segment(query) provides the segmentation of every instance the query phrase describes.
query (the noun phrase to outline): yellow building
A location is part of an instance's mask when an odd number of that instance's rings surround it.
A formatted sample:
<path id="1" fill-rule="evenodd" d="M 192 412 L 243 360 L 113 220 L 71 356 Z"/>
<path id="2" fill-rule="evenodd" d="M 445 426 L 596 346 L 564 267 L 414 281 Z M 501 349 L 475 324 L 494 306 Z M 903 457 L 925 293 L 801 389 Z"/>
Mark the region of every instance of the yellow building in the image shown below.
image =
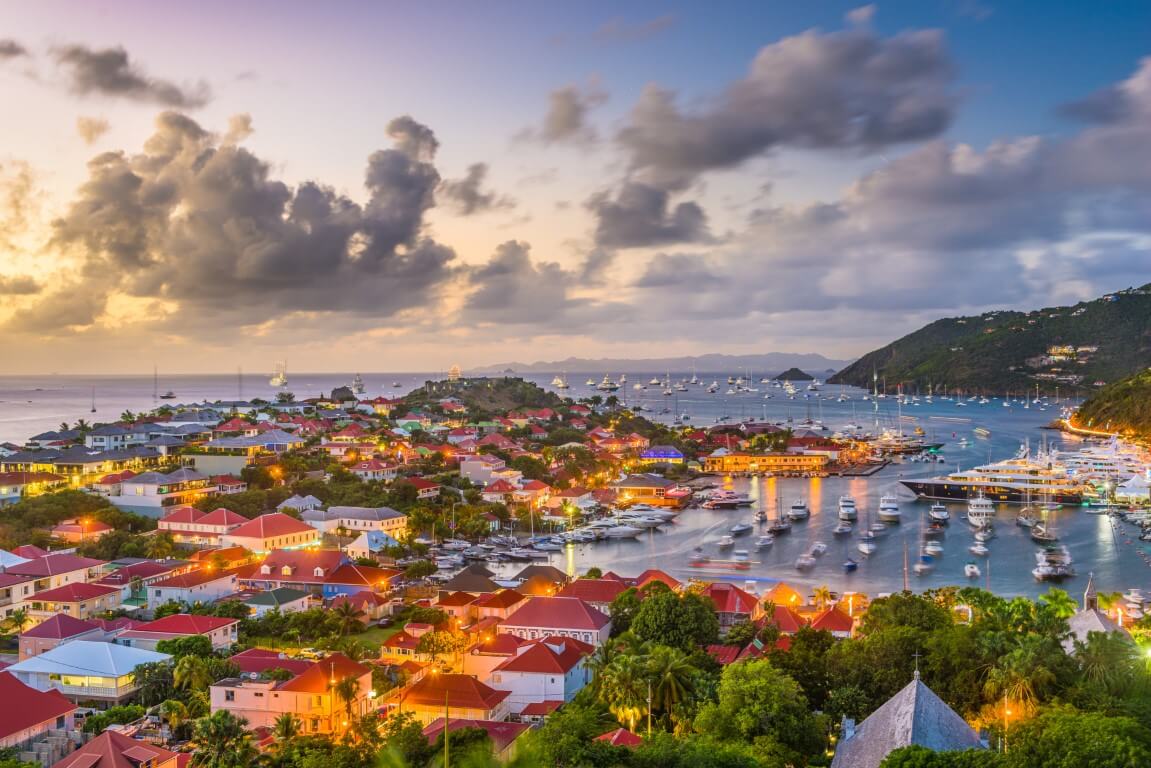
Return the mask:
<path id="1" fill-rule="evenodd" d="M 824 474 L 830 461 L 826 454 L 775 453 L 758 454 L 742 452 L 729 452 L 720 450 L 704 458 L 705 471 L 724 474 L 752 474 L 801 475 Z"/>

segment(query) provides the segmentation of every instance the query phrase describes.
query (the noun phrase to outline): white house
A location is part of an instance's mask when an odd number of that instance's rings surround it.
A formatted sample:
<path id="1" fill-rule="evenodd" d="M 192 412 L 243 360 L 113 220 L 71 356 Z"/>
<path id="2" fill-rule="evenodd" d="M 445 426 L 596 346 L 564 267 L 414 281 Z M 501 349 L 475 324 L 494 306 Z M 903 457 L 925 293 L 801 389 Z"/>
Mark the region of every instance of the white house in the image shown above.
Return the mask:
<path id="1" fill-rule="evenodd" d="M 184 505 L 189 505 L 203 498 L 216 495 L 219 491 L 208 476 L 189 468 L 181 468 L 167 474 L 155 471 L 145 472 L 121 481 L 119 495 L 113 495 L 108 498 L 115 506 L 159 518 L 169 508 Z"/>
<path id="2" fill-rule="evenodd" d="M 335 533 L 340 530 L 354 533 L 366 531 L 378 531 L 399 539 L 407 530 L 407 515 L 388 507 L 380 507 L 376 508 L 348 506 L 334 506 L 326 510 L 306 510 L 301 515 L 301 519 L 321 533 Z"/>
<path id="3" fill-rule="evenodd" d="M 6 670 L 23 683 L 39 691 L 57 690 L 74 701 L 94 700 L 114 704 L 121 702 L 134 694 L 139 687 L 135 680 L 135 669 L 142 664 L 167 661 L 171 655 L 104 642 L 84 640 L 75 640 L 10 666 Z"/>
<path id="4" fill-rule="evenodd" d="M 595 650 L 592 645 L 570 638 L 552 638 L 522 644 L 512 656 L 494 668 L 487 682 L 491 687 L 509 692 L 508 702 L 511 713 L 519 714 L 528 704 L 548 702 L 569 702 L 591 680 L 591 671 L 585 666 L 584 659 Z"/>
<path id="5" fill-rule="evenodd" d="M 190 606 L 198 602 L 206 604 L 237 591 L 237 578 L 235 573 L 220 572 L 207 568 L 203 568 L 153 583 L 146 588 L 147 606 L 154 608 L 169 601 L 180 602 Z"/>
<path id="6" fill-rule="evenodd" d="M 506 619 L 500 623 L 499 631 L 525 639 L 534 640 L 555 637 L 571 637 L 596 647 L 606 642 L 610 636 L 611 622 L 609 617 L 579 598 L 565 597 L 534 597 L 527 600 Z"/>

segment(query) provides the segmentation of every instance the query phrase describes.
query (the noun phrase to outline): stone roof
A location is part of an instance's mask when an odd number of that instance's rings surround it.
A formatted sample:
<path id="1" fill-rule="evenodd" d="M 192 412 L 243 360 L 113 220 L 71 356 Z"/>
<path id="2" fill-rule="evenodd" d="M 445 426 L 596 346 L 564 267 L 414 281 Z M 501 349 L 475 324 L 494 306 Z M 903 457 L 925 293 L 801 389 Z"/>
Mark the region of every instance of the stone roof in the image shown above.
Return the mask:
<path id="1" fill-rule="evenodd" d="M 886 702 L 855 728 L 854 733 L 840 741 L 831 768 L 878 768 L 886 756 L 895 749 L 915 744 L 936 751 L 956 751 L 984 748 L 975 731 L 956 713 L 922 682 L 916 673 L 915 679 Z"/>

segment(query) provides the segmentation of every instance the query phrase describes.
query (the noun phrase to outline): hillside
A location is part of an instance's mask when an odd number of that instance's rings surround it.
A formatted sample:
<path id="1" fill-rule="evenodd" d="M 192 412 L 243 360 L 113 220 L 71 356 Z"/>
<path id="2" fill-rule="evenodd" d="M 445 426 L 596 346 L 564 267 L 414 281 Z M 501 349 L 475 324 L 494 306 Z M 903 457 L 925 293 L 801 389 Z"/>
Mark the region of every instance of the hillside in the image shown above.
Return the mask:
<path id="1" fill-rule="evenodd" d="M 1136 434 L 1151 438 L 1151 370 L 1145 370 L 1133 376 L 1110 385 L 1088 399 L 1079 409 L 1074 422 L 1081 427 Z"/>
<path id="2" fill-rule="evenodd" d="M 813 375 L 808 374 L 796 367 L 793 367 L 774 377 L 776 380 L 793 382 L 804 381 L 810 381 L 814 379 Z"/>
<path id="3" fill-rule="evenodd" d="M 699 373 L 734 375 L 747 371 L 757 375 L 768 374 L 794 367 L 819 372 L 842 369 L 850 361 L 830 359 L 816 353 L 793 353 L 770 352 L 753 355 L 708 354 L 704 355 L 640 359 L 614 358 L 591 359 L 570 357 L 563 360 L 528 363 L 511 362 L 477 368 L 479 373 L 559 373 L 580 374 L 585 373 L 617 375 L 621 373 L 680 373 L 695 370 Z"/>
<path id="4" fill-rule="evenodd" d="M 859 359 L 830 378 L 829 382 L 871 388 L 873 373 L 892 391 L 899 385 L 923 391 L 929 388 L 988 393 L 1040 389 L 1051 394 L 1058 386 L 1063 394 L 1091 392 L 1101 383 L 1115 382 L 1151 365 L 1151 284 L 1070 306 L 1046 308 L 1029 312 L 997 311 L 978 316 L 941 319 Z"/>
<path id="5" fill-rule="evenodd" d="M 404 397 L 405 402 L 413 407 L 436 402 L 444 397 L 453 396 L 459 399 L 474 412 L 500 413 L 520 408 L 559 407 L 563 402 L 563 398 L 523 379 L 511 377 L 498 377 L 486 378 L 464 378 L 456 382 L 441 381 L 427 382 L 425 387 L 413 391 Z"/>

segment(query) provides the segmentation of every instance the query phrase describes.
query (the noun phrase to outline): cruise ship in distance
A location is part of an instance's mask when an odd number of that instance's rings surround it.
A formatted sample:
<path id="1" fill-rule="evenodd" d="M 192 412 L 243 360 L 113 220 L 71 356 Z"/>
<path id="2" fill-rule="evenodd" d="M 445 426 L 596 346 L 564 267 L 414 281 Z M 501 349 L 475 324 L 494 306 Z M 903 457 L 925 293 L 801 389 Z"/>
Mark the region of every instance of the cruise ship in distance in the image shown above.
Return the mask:
<path id="1" fill-rule="evenodd" d="M 1036 500 L 1058 504 L 1081 505 L 1093 488 L 1080 480 L 1070 476 L 1062 465 L 1048 461 L 1022 456 L 932 478 L 900 480 L 900 482 L 922 499 L 966 500 L 980 495 L 996 503 L 1013 503 L 1022 504 Z"/>

